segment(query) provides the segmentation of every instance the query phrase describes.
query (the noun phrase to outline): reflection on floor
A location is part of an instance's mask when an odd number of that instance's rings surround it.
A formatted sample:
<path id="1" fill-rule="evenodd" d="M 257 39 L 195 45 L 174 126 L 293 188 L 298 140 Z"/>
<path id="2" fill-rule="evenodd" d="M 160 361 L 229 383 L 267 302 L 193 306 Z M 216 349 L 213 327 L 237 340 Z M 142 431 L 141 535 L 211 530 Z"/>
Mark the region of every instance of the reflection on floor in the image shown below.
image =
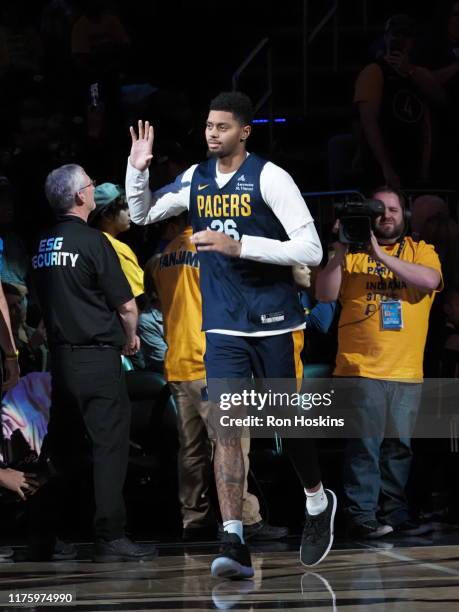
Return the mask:
<path id="1" fill-rule="evenodd" d="M 90 546 L 78 545 L 79 557 L 77 561 L 53 563 L 3 563 L 0 567 L 0 605 L 9 610 L 22 609 L 14 605 L 10 594 L 43 593 L 72 594 L 75 610 L 136 610 L 264 610 L 350 611 L 455 612 L 459 611 L 459 534 L 451 534 L 440 537 L 393 539 L 372 544 L 338 542 L 325 561 L 308 573 L 298 562 L 298 539 L 252 547 L 255 579 L 240 582 L 216 581 L 209 576 L 209 565 L 216 547 L 208 544 L 184 548 L 178 545 L 168 545 L 160 548 L 160 557 L 154 562 L 97 565 L 89 562 Z M 51 609 L 50 606 L 39 606 L 36 610 Z"/>

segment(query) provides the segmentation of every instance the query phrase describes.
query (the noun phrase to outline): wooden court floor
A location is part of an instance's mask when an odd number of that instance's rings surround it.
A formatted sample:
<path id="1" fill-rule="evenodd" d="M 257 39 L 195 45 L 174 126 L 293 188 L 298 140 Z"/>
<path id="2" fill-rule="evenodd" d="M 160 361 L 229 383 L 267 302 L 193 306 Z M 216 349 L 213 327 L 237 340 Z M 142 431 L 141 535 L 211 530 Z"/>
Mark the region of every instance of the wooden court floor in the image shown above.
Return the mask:
<path id="1" fill-rule="evenodd" d="M 447 541 L 441 545 L 401 546 L 379 542 L 378 547 L 362 544 L 353 548 L 350 544 L 335 547 L 323 563 L 308 572 L 298 563 L 297 542 L 256 549 L 252 554 L 255 571 L 255 579 L 238 582 L 218 581 L 209 576 L 209 566 L 213 556 L 208 549 L 197 546 L 190 549 L 161 547 L 157 561 L 141 564 L 128 563 L 99 565 L 89 562 L 89 547 L 79 546 L 79 560 L 53 563 L 4 563 L 0 565 L 0 610 L 25 610 L 11 602 L 11 594 L 50 593 L 72 595 L 72 605 L 65 604 L 69 609 L 94 611 L 101 610 L 137 611 L 148 610 L 261 610 L 268 612 L 273 610 L 348 611 L 459 612 L 459 541 L 448 545 Z M 29 605 L 34 610 L 59 609 L 48 605 Z"/>

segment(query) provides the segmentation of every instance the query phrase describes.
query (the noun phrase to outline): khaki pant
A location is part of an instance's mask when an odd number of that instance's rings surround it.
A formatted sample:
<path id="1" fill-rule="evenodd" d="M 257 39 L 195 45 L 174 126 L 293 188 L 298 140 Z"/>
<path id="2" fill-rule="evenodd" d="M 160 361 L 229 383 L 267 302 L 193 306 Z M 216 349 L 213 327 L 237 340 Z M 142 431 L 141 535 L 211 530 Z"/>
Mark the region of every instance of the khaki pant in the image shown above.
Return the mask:
<path id="1" fill-rule="evenodd" d="M 201 380 L 169 383 L 177 407 L 178 415 L 178 426 L 180 446 L 178 460 L 179 497 L 180 501 L 184 527 L 204 526 L 212 520 L 212 513 L 208 492 L 212 476 L 212 444 L 207 434 L 206 424 L 208 412 L 212 404 L 202 400 L 201 391 L 206 385 L 205 378 Z M 244 525 L 249 525 L 261 521 L 260 508 L 257 497 L 247 491 L 247 478 L 249 466 L 250 436 L 241 437 L 241 445 L 245 470 L 245 477 L 243 494 L 242 520 Z"/>

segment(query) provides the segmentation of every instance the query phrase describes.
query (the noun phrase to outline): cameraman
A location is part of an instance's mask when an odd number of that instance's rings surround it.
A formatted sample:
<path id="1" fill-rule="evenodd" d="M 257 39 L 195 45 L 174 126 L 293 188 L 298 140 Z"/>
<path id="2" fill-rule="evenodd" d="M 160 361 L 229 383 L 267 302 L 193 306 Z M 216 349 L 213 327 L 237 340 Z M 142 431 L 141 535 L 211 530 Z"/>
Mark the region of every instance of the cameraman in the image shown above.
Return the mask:
<path id="1" fill-rule="evenodd" d="M 385 187 L 375 191 L 373 196 L 384 204 L 385 212 L 375 219 L 367 252 L 348 252 L 348 246 L 339 242 L 335 243 L 335 255 L 318 275 L 316 287 L 317 298 L 321 301 L 340 300 L 342 308 L 338 328 L 338 350 L 334 375 L 340 377 L 357 377 L 350 397 L 353 413 L 365 429 L 376 427 L 375 437 L 352 438 L 348 440 L 344 464 L 344 483 L 350 532 L 359 537 L 378 538 L 394 530 L 404 535 L 417 535 L 429 529 L 410 518 L 405 490 L 409 475 L 412 455 L 409 433 L 416 418 L 421 394 L 423 373 L 422 364 L 430 310 L 436 292 L 443 288 L 439 259 L 432 246 L 406 236 L 406 217 L 404 196 L 396 190 Z M 385 432 L 389 428 L 396 433 L 385 439 Z"/>

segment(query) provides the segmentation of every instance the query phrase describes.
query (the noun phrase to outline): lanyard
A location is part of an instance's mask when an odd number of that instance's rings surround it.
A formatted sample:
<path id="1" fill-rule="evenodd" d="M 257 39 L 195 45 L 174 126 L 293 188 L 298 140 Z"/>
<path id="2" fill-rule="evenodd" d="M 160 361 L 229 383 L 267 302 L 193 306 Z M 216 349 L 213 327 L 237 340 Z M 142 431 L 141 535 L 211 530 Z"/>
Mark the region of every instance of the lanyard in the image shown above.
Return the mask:
<path id="1" fill-rule="evenodd" d="M 406 242 L 405 239 L 403 239 L 400 244 L 394 257 L 398 259 L 401 255 Z M 377 272 L 379 277 L 382 282 L 385 281 L 385 280 L 380 271 Z M 394 273 L 394 277 L 395 279 L 395 275 Z"/>
<path id="2" fill-rule="evenodd" d="M 396 258 L 400 258 L 402 252 L 405 245 L 405 239 L 403 239 L 400 244 L 396 254 L 395 256 Z"/>

